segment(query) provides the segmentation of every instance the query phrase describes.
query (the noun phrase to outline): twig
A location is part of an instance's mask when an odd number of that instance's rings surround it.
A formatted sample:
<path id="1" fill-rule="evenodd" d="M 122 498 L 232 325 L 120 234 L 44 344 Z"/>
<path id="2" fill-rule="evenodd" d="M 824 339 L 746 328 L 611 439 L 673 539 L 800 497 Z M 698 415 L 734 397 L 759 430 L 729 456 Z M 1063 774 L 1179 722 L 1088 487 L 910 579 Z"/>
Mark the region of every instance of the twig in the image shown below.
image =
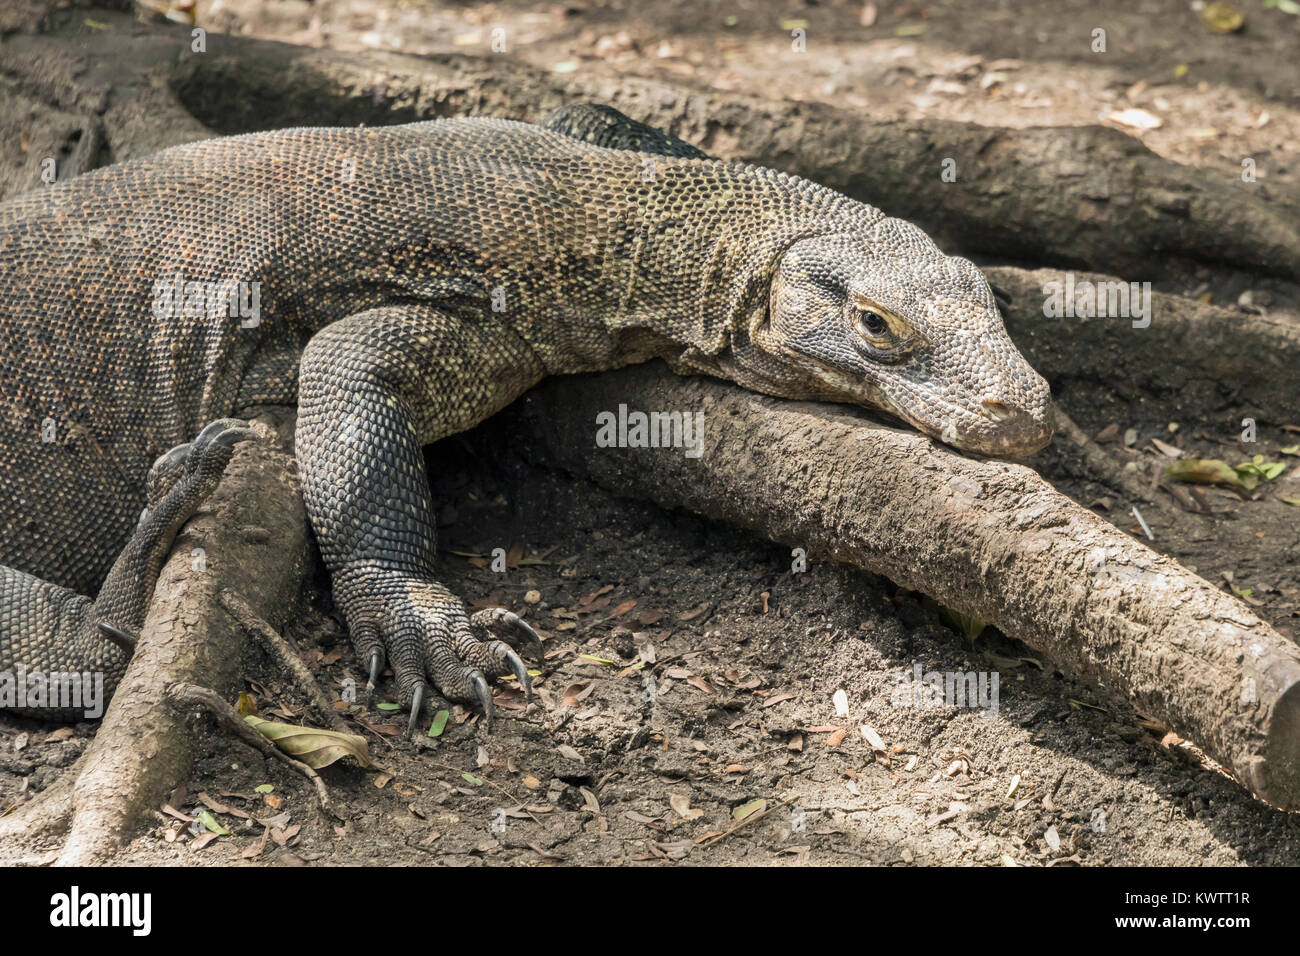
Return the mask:
<path id="1" fill-rule="evenodd" d="M 284 638 L 252 610 L 243 598 L 231 590 L 223 590 L 220 594 L 220 600 L 223 606 L 241 626 L 244 630 L 258 639 L 276 664 L 291 674 L 315 708 L 334 730 L 348 733 L 352 730 L 333 708 L 328 698 L 305 663 Z"/>
<path id="2" fill-rule="evenodd" d="M 1126 471 L 1057 406 L 1055 412 L 1058 431 L 1080 450 L 1085 464 L 1096 479 L 1143 502 L 1151 502 L 1151 493 L 1137 477 Z"/>
<path id="3" fill-rule="evenodd" d="M 483 776 L 477 778 L 482 780 L 487 784 L 499 791 L 515 803 L 517 809 L 522 809 L 531 818 L 541 826 L 542 821 L 530 811 L 522 801 L 504 787 Z M 429 760 L 430 765 L 442 769 L 462 775 L 469 772 L 452 766 Z"/>
<path id="4" fill-rule="evenodd" d="M 788 798 L 761 811 L 756 812 L 746 817 L 725 831 L 708 838 L 700 843 L 700 847 L 708 847 L 729 837 L 744 827 L 755 821 L 764 817 L 776 810 L 793 803 L 801 797 L 797 794 L 792 797 Z"/>
<path id="5" fill-rule="evenodd" d="M 211 689 L 192 684 L 178 683 L 169 686 L 166 693 L 171 702 L 180 705 L 197 705 L 211 713 L 222 727 L 254 748 L 287 764 L 314 784 L 321 809 L 329 809 L 328 791 L 322 779 L 310 766 L 297 760 L 280 750 L 269 740 L 257 731 Z"/>

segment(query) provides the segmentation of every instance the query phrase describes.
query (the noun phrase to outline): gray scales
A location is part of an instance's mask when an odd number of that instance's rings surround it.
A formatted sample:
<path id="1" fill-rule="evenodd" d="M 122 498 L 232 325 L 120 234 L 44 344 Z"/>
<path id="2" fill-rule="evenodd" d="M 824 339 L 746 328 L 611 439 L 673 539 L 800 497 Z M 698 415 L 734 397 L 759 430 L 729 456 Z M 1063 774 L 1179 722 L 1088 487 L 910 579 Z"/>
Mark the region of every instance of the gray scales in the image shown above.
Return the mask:
<path id="1" fill-rule="evenodd" d="M 1008 339 L 990 286 L 972 262 L 944 255 L 916 226 L 805 180 L 764 168 L 722 162 L 603 106 L 564 107 L 540 126 L 493 119 L 451 119 L 378 129 L 295 129 L 204 141 L 92 172 L 0 204 L 0 530 L 0 673 L 101 672 L 110 693 L 125 670 L 160 568 L 177 530 L 215 486 L 237 443 L 253 434 L 235 416 L 257 405 L 297 405 L 296 451 L 306 508 L 356 651 L 373 682 L 387 660 L 414 725 L 429 682 L 446 696 L 492 710 L 488 679 L 512 673 L 527 687 L 526 668 L 506 640 L 538 644 L 530 626 L 502 608 L 473 613 L 435 577 L 434 521 L 421 447 L 481 422 L 548 375 L 604 370 L 661 357 L 678 373 L 716 376 L 779 397 L 850 402 L 888 411 L 955 448 L 1014 457 L 1042 448 L 1052 437 L 1049 390 Z M 45 705 L 37 715 L 76 716 Z"/>

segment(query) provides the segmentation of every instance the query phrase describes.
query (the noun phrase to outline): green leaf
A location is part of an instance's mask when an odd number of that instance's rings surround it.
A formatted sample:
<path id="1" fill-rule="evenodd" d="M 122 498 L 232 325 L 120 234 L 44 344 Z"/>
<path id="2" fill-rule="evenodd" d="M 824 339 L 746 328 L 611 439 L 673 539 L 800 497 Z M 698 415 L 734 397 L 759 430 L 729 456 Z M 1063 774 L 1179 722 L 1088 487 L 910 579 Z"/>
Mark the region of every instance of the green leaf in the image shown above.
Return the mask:
<path id="1" fill-rule="evenodd" d="M 1299 444 L 1279 449 L 1280 454 L 1294 456 L 1300 456 L 1300 444 Z"/>
<path id="2" fill-rule="evenodd" d="M 1273 480 L 1285 471 L 1286 465 L 1280 462 L 1272 462 L 1265 460 L 1262 455 L 1255 455 L 1251 461 L 1238 464 L 1235 469 L 1239 476 L 1252 488 L 1262 480 Z"/>
<path id="3" fill-rule="evenodd" d="M 428 731 L 428 736 L 432 738 L 440 737 L 445 730 L 449 717 L 449 711 L 444 709 L 438 711 L 435 715 Z"/>
<path id="4" fill-rule="evenodd" d="M 390 712 L 400 710 L 401 708 L 399 704 L 387 702 L 381 702 L 376 705 L 378 710 Z"/>
<path id="5" fill-rule="evenodd" d="M 261 794 L 269 794 L 274 792 L 274 785 L 267 783 L 258 786 L 254 788 L 255 792 Z"/>
<path id="6" fill-rule="evenodd" d="M 201 809 L 197 812 L 196 817 L 203 825 L 207 830 L 220 835 L 228 835 L 230 831 L 220 825 L 214 816 L 206 809 Z"/>
<path id="7" fill-rule="evenodd" d="M 1250 483 L 1235 469 L 1224 461 L 1216 459 L 1199 459 L 1191 458 L 1175 462 L 1165 469 L 1164 477 L 1171 480 L 1186 483 L 1210 485 L 1227 485 L 1249 490 L 1254 487 L 1255 482 Z"/>
<path id="8" fill-rule="evenodd" d="M 609 659 L 603 658 L 588 654 L 580 654 L 580 658 L 607 665 L 613 666 L 617 666 L 617 662 Z"/>
<path id="9" fill-rule="evenodd" d="M 462 772 L 461 777 L 473 786 L 482 786 L 485 784 L 484 780 L 473 775 L 467 772 Z"/>
<path id="10" fill-rule="evenodd" d="M 767 801 L 760 798 L 744 804 L 734 809 L 732 815 L 735 820 L 739 822 L 756 813 L 765 809 L 767 805 Z"/>

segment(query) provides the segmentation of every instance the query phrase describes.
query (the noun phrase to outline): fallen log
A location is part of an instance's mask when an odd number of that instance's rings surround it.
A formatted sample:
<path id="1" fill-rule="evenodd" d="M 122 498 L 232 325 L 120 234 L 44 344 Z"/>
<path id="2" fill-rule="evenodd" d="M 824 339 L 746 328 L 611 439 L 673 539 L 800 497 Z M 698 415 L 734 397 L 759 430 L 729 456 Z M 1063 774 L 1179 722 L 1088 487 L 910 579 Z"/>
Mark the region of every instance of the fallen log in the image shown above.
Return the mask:
<path id="1" fill-rule="evenodd" d="M 1300 327 L 1284 318 L 1237 311 L 1170 294 L 1151 292 L 1149 316 L 1060 314 L 1044 305 L 1067 280 L 1066 273 L 1048 269 L 1030 270 L 995 265 L 983 270 L 998 294 L 1007 330 L 1032 366 L 1052 382 L 1054 394 L 1077 406 L 1096 404 L 1089 390 L 1099 387 L 1128 401 L 1143 401 L 1143 414 L 1153 420 L 1177 420 L 1183 409 L 1225 409 L 1220 426 L 1225 439 L 1239 434 L 1243 417 L 1255 418 L 1259 424 L 1280 425 L 1300 421 L 1300 390 L 1296 386 L 1300 357 Z M 1078 272 L 1069 281 L 1078 290 L 1086 281 L 1103 289 L 1122 281 L 1113 276 Z"/>
<path id="2" fill-rule="evenodd" d="M 133 836 L 139 816 L 159 802 L 189 774 L 197 738 L 188 718 L 193 708 L 178 708 L 168 702 L 168 689 L 177 684 L 200 684 L 227 698 L 235 692 L 246 628 L 222 607 L 221 593 L 232 590 L 262 619 L 280 621 L 295 604 L 308 564 L 306 515 L 299 495 L 295 461 L 285 450 L 293 428 L 291 415 L 288 422 L 260 417 L 266 441 L 241 444 L 218 487 L 178 536 L 160 576 L 137 647 L 91 744 L 78 763 L 57 785 L 0 822 L 0 854 L 7 857 L 30 854 L 33 842 L 45 844 L 67 832 L 56 862 L 60 865 L 102 864 Z"/>
<path id="3" fill-rule="evenodd" d="M 1300 809 L 1300 651 L 1238 601 L 1084 509 L 1022 464 L 968 459 L 917 433 L 886 427 L 841 407 L 778 401 L 711 380 L 677 378 L 657 363 L 595 377 L 567 377 L 547 382 L 503 414 L 506 433 L 532 460 L 588 477 L 613 490 L 696 511 L 827 558 L 876 572 L 1018 638 L 1069 672 L 1098 680 L 1201 746 L 1258 797 L 1281 808 Z M 630 410 L 704 412 L 703 454 L 689 458 L 678 448 L 596 448 L 597 414 L 618 411 L 621 404 Z"/>

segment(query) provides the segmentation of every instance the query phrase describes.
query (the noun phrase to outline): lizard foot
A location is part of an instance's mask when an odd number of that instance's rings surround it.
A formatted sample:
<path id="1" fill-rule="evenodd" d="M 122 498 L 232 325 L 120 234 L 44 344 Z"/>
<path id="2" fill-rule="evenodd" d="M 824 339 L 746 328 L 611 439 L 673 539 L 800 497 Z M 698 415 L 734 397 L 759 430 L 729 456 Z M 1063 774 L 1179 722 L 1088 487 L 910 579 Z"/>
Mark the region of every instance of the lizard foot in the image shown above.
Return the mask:
<path id="1" fill-rule="evenodd" d="M 100 635 L 130 656 L 137 642 L 137 633 L 150 598 L 156 574 L 180 526 L 188 520 L 218 484 L 239 442 L 258 438 L 245 420 L 221 419 L 208 424 L 193 441 L 174 447 L 155 461 L 147 478 L 147 503 L 138 520 L 136 530 L 105 581 L 94 604 L 93 623 Z"/>
<path id="2" fill-rule="evenodd" d="M 233 453 L 233 446 L 240 441 L 254 440 L 258 437 L 245 421 L 237 419 L 219 419 L 206 425 L 194 440 L 174 447 L 155 460 L 146 479 L 147 499 L 146 514 L 157 507 L 186 474 L 194 475 L 203 488 L 195 490 L 200 494 L 191 493 L 189 497 L 200 499 L 210 492 L 220 478 Z"/>
<path id="3" fill-rule="evenodd" d="M 526 665 L 506 640 L 527 643 L 540 657 L 541 641 L 531 627 L 515 614 L 497 607 L 467 615 L 461 600 L 441 585 L 401 571 L 373 568 L 335 574 L 334 591 L 346 619 L 357 654 L 368 670 L 367 695 L 372 693 L 385 658 L 391 663 L 403 706 L 411 709 L 406 733 L 412 734 L 422 712 L 429 684 L 450 700 L 476 703 L 485 716 L 489 730 L 495 713 L 488 679 L 513 674 L 527 697 L 531 691 Z"/>

